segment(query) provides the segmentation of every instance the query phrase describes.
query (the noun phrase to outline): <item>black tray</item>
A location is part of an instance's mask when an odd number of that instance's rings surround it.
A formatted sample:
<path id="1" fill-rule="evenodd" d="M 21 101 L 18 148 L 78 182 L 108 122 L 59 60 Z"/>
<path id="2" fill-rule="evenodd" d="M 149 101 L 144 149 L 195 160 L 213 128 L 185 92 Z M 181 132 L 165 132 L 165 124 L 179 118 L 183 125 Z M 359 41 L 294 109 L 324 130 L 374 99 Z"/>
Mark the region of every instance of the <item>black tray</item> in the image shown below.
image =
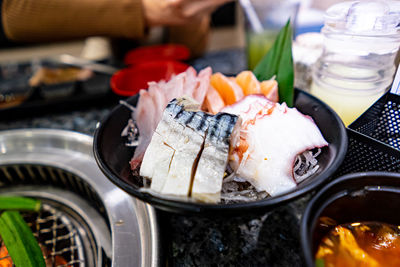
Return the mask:
<path id="1" fill-rule="evenodd" d="M 379 171 L 400 172 L 400 96 L 387 92 L 354 122 L 347 129 L 349 141 L 348 151 L 342 165 L 335 174 L 335 177 L 350 173 L 368 171 Z"/>
<path id="2" fill-rule="evenodd" d="M 400 150 L 400 96 L 389 92 L 385 93 L 378 101 L 353 123 L 348 127 L 368 136 L 376 140 L 383 142 L 396 149 Z"/>

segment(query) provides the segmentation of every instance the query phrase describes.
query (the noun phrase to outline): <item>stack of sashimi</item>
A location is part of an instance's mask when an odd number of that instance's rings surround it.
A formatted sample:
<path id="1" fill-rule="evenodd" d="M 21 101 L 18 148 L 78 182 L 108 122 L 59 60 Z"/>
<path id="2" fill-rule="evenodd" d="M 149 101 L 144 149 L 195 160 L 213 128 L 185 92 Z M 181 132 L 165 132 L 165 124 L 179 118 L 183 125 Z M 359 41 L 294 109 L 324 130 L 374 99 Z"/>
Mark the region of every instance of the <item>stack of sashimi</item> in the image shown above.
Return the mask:
<path id="1" fill-rule="evenodd" d="M 203 103 L 206 94 L 209 86 L 209 82 L 211 74 L 211 68 L 207 68 L 203 70 L 197 75 L 196 71 L 191 67 L 189 67 L 186 72 L 177 75 L 167 82 L 163 81 L 157 82 L 150 82 L 148 90 L 140 90 L 139 94 L 140 98 L 135 111 L 133 114 L 133 118 L 137 125 L 140 131 L 139 144 L 135 151 L 134 157 L 131 162 L 131 168 L 136 169 L 140 164 L 143 158 L 144 153 L 149 143 L 153 133 L 161 119 L 164 109 L 171 100 L 185 95 L 195 99 L 198 103 Z"/>
<path id="2" fill-rule="evenodd" d="M 199 111 L 200 105 L 193 100 L 185 98 L 180 98 L 173 100 L 168 104 L 148 146 L 140 170 L 140 175 L 151 179 L 151 189 L 158 193 L 182 196 L 187 196 L 191 195 L 198 200 L 209 202 L 218 202 L 223 178 L 227 164 L 231 137 L 236 128 L 241 128 L 236 115 L 225 113 L 220 113 L 215 116 Z"/>
<path id="3" fill-rule="evenodd" d="M 189 197 L 199 202 L 216 203 L 221 202 L 221 192 L 227 173 L 232 171 L 239 181 L 243 180 L 250 184 L 254 190 L 265 192 L 272 197 L 293 189 L 302 178 L 295 174 L 294 167 L 295 161 L 301 159 L 300 154 L 308 156 L 310 150 L 328 145 L 312 118 L 302 114 L 294 108 L 289 108 L 284 104 L 277 103 L 277 82 L 273 79 L 260 83 L 250 71 L 245 71 L 234 77 L 227 77 L 219 73 L 212 74 L 211 68 L 203 69 L 198 75 L 192 67 L 180 74 L 167 81 L 149 83 L 149 90 L 140 90 L 140 98 L 133 116 L 139 131 L 139 144 L 131 161 L 132 170 L 140 169 L 140 175 L 151 180 L 150 192 L 179 197 Z M 308 160 L 305 164 L 310 171 L 304 178 L 319 167 L 315 162 L 312 167 Z"/>

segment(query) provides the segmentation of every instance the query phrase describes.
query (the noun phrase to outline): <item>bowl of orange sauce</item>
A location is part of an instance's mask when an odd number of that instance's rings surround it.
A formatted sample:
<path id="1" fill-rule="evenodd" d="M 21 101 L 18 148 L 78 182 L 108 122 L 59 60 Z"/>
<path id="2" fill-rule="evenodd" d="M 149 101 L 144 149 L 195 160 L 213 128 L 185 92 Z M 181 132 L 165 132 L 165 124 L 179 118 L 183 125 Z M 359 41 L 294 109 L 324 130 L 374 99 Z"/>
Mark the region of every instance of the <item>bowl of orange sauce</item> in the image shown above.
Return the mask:
<path id="1" fill-rule="evenodd" d="M 378 172 L 365 172 L 349 174 L 336 179 L 324 187 L 309 203 L 302 218 L 301 225 L 301 242 L 306 266 L 400 266 L 400 211 L 400 173 Z"/>

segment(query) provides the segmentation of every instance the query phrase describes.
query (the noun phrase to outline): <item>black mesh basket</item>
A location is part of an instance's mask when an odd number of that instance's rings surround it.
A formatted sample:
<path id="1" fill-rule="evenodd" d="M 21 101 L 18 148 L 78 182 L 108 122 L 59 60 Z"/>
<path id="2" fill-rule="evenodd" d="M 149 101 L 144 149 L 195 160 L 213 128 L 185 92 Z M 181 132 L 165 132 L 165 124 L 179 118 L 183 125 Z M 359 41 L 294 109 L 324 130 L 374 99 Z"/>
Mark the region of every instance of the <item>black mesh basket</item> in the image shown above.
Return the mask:
<path id="1" fill-rule="evenodd" d="M 344 162 L 336 173 L 336 177 L 349 173 L 369 171 L 379 171 L 400 172 L 400 96 L 388 92 L 377 101 L 363 114 L 354 122 L 349 126 L 348 131 L 349 143 L 348 150 Z"/>
<path id="2" fill-rule="evenodd" d="M 400 96 L 388 92 L 383 96 L 357 120 L 348 127 L 382 142 L 383 142 L 396 149 L 400 150 L 400 133 L 399 135 L 400 127 Z"/>

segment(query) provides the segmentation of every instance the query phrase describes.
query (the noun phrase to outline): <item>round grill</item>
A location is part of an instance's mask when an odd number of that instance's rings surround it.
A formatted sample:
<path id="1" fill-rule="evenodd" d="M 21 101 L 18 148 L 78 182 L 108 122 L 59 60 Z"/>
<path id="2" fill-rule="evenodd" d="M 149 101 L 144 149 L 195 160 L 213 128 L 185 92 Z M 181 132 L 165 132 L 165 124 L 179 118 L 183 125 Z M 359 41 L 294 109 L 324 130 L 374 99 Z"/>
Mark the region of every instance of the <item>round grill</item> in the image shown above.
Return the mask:
<path id="1" fill-rule="evenodd" d="M 17 130 L 0 132 L 0 195 L 18 195 L 42 199 L 43 209 L 38 213 L 28 212 L 21 213 L 37 238 L 47 262 L 46 266 L 117 266 L 157 266 L 159 259 L 158 252 L 159 240 L 154 209 L 147 205 L 132 198 L 109 182 L 100 171 L 95 162 L 92 152 L 92 137 L 72 132 L 56 130 Z"/>

